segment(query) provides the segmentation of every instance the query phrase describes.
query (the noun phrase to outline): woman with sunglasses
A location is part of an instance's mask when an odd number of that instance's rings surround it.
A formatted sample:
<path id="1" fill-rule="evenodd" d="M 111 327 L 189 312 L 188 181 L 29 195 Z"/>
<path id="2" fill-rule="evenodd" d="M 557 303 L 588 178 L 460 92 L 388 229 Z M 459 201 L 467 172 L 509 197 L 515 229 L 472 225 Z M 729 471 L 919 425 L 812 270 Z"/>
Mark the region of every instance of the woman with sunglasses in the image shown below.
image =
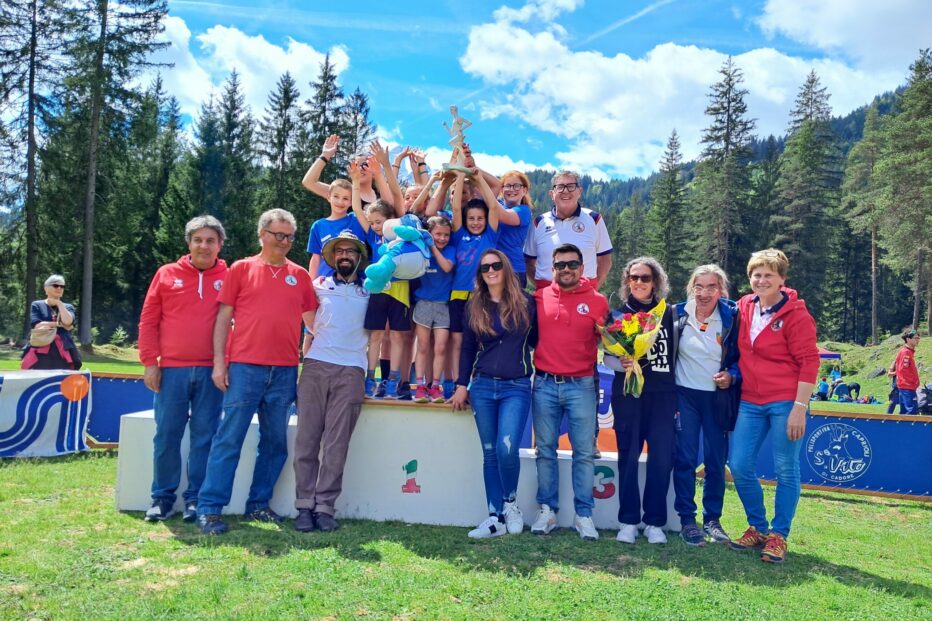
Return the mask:
<path id="1" fill-rule="evenodd" d="M 470 538 L 489 538 L 522 532 L 524 524 L 523 516 L 517 506 L 516 497 L 520 469 L 519 448 L 531 405 L 531 350 L 537 339 L 536 307 L 532 298 L 520 288 L 509 259 L 500 250 L 488 249 L 480 257 L 476 274 L 475 291 L 467 303 L 463 319 L 463 341 L 460 353 L 459 375 L 452 401 L 454 411 L 466 409 L 467 394 L 472 405 L 483 453 L 483 474 L 489 517 L 469 533 Z"/>
<path id="2" fill-rule="evenodd" d="M 634 545 L 638 534 L 638 525 L 642 520 L 645 525 L 644 533 L 650 544 L 663 544 L 667 541 L 663 529 L 667 521 L 667 494 L 673 468 L 676 411 L 675 356 L 676 345 L 671 308 L 667 307 L 663 315 L 657 340 L 646 357 L 637 361 L 605 355 L 604 363 L 616 372 L 612 388 L 612 407 L 618 450 L 619 480 L 619 513 L 620 528 L 616 540 Z M 611 312 L 608 321 L 613 322 L 625 314 L 651 311 L 669 292 L 668 277 L 657 259 L 645 256 L 630 260 L 624 267 L 619 295 L 623 302 L 621 307 Z M 624 370 L 634 364 L 641 364 L 644 378 L 644 387 L 640 398 L 624 394 Z M 642 502 L 638 481 L 639 458 L 646 439 L 648 446 L 646 478 Z"/>
<path id="3" fill-rule="evenodd" d="M 40 346 L 26 345 L 21 365 L 21 369 L 80 369 L 82 365 L 78 351 L 71 334 L 74 324 L 76 313 L 74 306 L 63 302 L 62 298 L 65 286 L 64 276 L 53 274 L 47 278 L 44 284 L 46 298 L 32 302 L 30 324 L 32 329 L 55 330 L 55 337 L 49 345 Z"/>

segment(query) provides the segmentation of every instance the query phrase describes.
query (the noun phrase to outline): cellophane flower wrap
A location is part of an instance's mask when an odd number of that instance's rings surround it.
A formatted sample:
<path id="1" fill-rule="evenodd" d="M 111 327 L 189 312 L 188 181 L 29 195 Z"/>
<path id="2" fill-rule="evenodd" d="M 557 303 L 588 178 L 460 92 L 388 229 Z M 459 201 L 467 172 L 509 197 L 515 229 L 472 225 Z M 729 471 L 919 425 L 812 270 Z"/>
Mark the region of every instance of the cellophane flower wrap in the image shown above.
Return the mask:
<path id="1" fill-rule="evenodd" d="M 650 351 L 658 335 L 666 305 L 663 299 L 654 308 L 647 312 L 626 313 L 620 318 L 613 320 L 610 313 L 604 325 L 597 326 L 601 332 L 603 351 L 621 358 L 627 358 L 635 362 L 625 373 L 624 394 L 640 397 L 644 386 L 644 379 L 639 360 Z"/>

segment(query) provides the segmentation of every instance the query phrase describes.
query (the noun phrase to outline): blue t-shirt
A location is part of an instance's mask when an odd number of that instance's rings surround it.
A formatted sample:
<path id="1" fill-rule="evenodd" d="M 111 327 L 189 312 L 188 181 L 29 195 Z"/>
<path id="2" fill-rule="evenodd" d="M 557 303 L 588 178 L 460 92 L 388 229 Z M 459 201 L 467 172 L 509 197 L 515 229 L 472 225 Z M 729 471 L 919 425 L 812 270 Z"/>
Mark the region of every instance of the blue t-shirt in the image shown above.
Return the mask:
<path id="1" fill-rule="evenodd" d="M 450 297 L 454 275 L 456 271 L 456 245 L 451 242 L 441 250 L 441 256 L 454 263 L 454 268 L 449 272 L 444 272 L 437 264 L 436 259 L 432 252 L 430 258 L 429 265 L 424 275 L 420 279 L 420 284 L 414 291 L 415 300 L 424 300 L 436 302 L 447 302 Z"/>
<path id="2" fill-rule="evenodd" d="M 486 250 L 495 248 L 499 238 L 499 233 L 486 226 L 485 230 L 479 235 L 472 235 L 464 225 L 452 235 L 452 240 L 456 247 L 456 267 L 452 285 L 452 291 L 473 291 L 475 287 L 476 270 L 482 253 Z"/>
<path id="3" fill-rule="evenodd" d="M 345 230 L 349 230 L 361 240 L 366 240 L 367 236 L 353 213 L 349 213 L 344 217 L 336 220 L 318 219 L 311 226 L 307 250 L 309 254 L 321 255 L 324 244 L 330 239 L 338 235 Z M 318 274 L 320 276 L 330 276 L 336 271 L 321 258 Z"/>
<path id="4" fill-rule="evenodd" d="M 502 222 L 499 223 L 499 240 L 497 246 L 508 258 L 515 272 L 520 274 L 526 272 L 526 267 L 523 249 L 529 228 L 532 221 L 533 215 L 529 206 L 520 204 L 510 208 L 504 207 L 518 214 L 520 220 L 518 225 L 509 225 Z"/>

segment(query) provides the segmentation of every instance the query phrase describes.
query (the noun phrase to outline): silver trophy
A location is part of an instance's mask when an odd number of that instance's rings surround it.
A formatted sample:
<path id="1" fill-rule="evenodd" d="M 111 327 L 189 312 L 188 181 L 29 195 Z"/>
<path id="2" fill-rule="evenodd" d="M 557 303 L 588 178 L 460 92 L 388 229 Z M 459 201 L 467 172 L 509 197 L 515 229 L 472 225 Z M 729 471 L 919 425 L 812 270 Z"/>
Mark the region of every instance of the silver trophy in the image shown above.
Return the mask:
<path id="1" fill-rule="evenodd" d="M 450 171 L 461 172 L 469 175 L 473 171 L 465 166 L 466 156 L 463 146 L 465 141 L 464 130 L 468 128 L 473 124 L 470 121 L 459 116 L 457 106 L 454 105 L 449 108 L 453 118 L 452 126 L 442 123 L 452 137 L 448 142 L 453 148 L 453 155 L 452 162 L 443 164 L 442 168 L 444 172 Z"/>

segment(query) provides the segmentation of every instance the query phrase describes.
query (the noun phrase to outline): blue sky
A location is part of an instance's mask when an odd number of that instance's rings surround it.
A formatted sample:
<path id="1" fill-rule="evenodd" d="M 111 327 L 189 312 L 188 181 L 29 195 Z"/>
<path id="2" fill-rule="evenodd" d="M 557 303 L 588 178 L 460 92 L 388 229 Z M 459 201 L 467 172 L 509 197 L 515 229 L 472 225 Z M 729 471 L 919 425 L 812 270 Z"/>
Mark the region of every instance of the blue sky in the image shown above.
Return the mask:
<path id="1" fill-rule="evenodd" d="M 448 106 L 455 103 L 473 125 L 466 133 L 481 166 L 499 174 L 510 168 L 569 167 L 601 177 L 643 176 L 656 168 L 671 130 L 677 128 L 687 160 L 698 155 L 708 90 L 726 56 L 732 55 L 745 74 L 749 108 L 761 135 L 784 132 L 792 102 L 807 73 L 814 68 L 829 91 L 834 114 L 845 114 L 905 82 L 909 65 L 932 40 L 932 3 L 927 0 L 561 0 L 391 2 L 304 2 L 171 0 L 165 35 L 173 45 L 159 57 L 176 65 L 162 73 L 169 91 L 179 97 L 184 111 L 194 116 L 201 102 L 219 87 L 234 67 L 240 73 L 253 114 L 260 117 L 270 90 L 283 72 L 289 70 L 306 96 L 325 52 L 331 54 L 346 92 L 358 86 L 370 96 L 371 117 L 386 142 L 424 147 L 435 166 L 449 153 L 442 123 L 449 120 Z"/>

